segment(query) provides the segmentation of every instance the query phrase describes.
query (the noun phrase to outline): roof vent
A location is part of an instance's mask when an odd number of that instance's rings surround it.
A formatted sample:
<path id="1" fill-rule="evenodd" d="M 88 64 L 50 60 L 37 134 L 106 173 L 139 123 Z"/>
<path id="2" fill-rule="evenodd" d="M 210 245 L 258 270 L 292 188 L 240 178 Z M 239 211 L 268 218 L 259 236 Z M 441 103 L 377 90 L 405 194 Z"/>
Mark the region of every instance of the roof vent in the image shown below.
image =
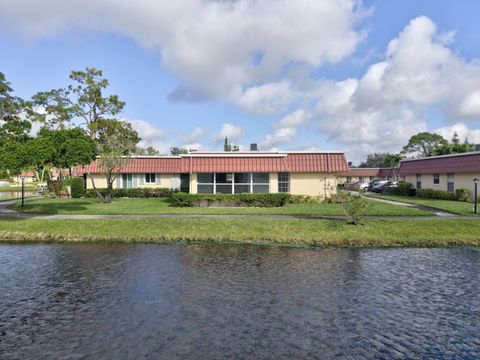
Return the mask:
<path id="1" fill-rule="evenodd" d="M 348 162 L 348 166 L 351 167 L 353 163 L 352 162 Z"/>
<path id="2" fill-rule="evenodd" d="M 250 151 L 258 151 L 258 145 L 255 143 L 251 143 L 250 146 Z"/>
<path id="3" fill-rule="evenodd" d="M 475 151 L 480 151 L 480 144 L 476 144 L 475 147 Z"/>

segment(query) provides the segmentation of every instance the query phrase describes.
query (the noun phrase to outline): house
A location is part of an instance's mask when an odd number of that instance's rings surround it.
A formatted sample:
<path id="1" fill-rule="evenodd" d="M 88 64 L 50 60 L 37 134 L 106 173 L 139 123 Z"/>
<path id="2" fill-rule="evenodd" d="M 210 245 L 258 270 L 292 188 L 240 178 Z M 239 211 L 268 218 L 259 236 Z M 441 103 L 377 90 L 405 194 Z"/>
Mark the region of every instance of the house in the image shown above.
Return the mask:
<path id="1" fill-rule="evenodd" d="M 168 188 L 193 193 L 268 193 L 287 192 L 295 194 L 321 196 L 326 197 L 336 192 L 340 174 L 349 170 L 345 156 L 343 152 L 318 152 L 312 151 L 300 152 L 266 152 L 250 151 L 248 152 L 198 152 L 173 156 L 137 156 L 130 158 L 128 162 L 123 168 L 119 169 L 114 188 L 130 188 L 155 187 Z M 88 189 L 94 188 L 90 176 L 94 179 L 97 188 L 106 188 L 106 181 L 97 160 L 80 170 L 75 168 L 76 174 L 85 176 Z"/>
<path id="2" fill-rule="evenodd" d="M 402 179 L 410 183 L 417 189 L 424 188 L 453 192 L 457 189 L 464 188 L 469 189 L 473 193 L 474 187 L 473 178 L 480 178 L 480 151 L 466 153 L 447 155 L 401 161 L 399 169 L 399 174 Z"/>
<path id="3" fill-rule="evenodd" d="M 398 168 L 350 168 L 350 170 L 342 173 L 343 178 L 342 181 L 348 184 L 358 182 L 362 182 L 371 180 L 375 179 L 388 180 L 396 180 Z"/>
<path id="4" fill-rule="evenodd" d="M 33 172 L 23 172 L 19 175 L 16 175 L 14 178 L 14 182 L 18 183 L 16 184 L 21 184 L 23 179 L 25 183 L 31 183 L 37 181 L 37 178 L 35 173 Z"/>

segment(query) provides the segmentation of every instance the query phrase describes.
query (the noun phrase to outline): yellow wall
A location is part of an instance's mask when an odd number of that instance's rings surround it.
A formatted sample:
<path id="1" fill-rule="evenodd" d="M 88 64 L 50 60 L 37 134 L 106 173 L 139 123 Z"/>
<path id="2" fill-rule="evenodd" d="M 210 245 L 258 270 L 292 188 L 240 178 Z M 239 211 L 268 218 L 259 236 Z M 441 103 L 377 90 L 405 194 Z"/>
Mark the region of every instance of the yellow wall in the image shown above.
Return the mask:
<path id="1" fill-rule="evenodd" d="M 156 183 L 146 183 L 137 185 L 138 188 L 172 188 L 172 174 L 157 174 L 160 178 L 160 182 Z M 95 186 L 100 189 L 107 187 L 107 182 L 105 176 L 101 174 L 92 174 L 91 176 L 93 177 L 95 182 Z M 87 189 L 93 189 L 92 180 L 87 176 Z M 118 188 L 117 183 L 118 185 L 118 180 L 116 179 L 113 184 L 113 188 Z M 120 173 L 119 177 L 123 176 Z"/>
<path id="2" fill-rule="evenodd" d="M 107 182 L 105 176 L 101 174 L 92 174 L 90 175 L 92 176 L 87 176 L 87 189 L 93 189 L 93 186 L 91 177 L 94 179 L 95 184 L 96 188 L 100 189 L 103 188 L 107 188 Z"/>
<path id="3" fill-rule="evenodd" d="M 473 201 L 474 184 L 472 180 L 475 178 L 480 178 L 480 173 L 478 174 L 454 174 L 454 190 L 458 189 L 463 188 L 469 189 L 472 193 L 472 199 Z M 433 184 L 433 174 L 421 174 L 422 188 L 427 189 L 432 189 L 436 190 L 447 191 L 447 174 L 440 174 L 440 184 Z M 416 187 L 416 174 L 412 175 L 407 175 L 404 180 L 411 183 L 413 187 Z"/>
<path id="4" fill-rule="evenodd" d="M 269 176 L 269 189 L 270 193 L 278 193 L 278 173 L 270 173 Z"/>
<path id="5" fill-rule="evenodd" d="M 336 193 L 338 182 L 337 176 L 332 174 L 316 173 L 290 173 L 290 194 L 317 196 L 327 197 Z"/>
<path id="6" fill-rule="evenodd" d="M 191 174 L 190 175 L 190 193 L 192 194 L 196 194 L 197 192 L 197 174 L 195 173 Z"/>

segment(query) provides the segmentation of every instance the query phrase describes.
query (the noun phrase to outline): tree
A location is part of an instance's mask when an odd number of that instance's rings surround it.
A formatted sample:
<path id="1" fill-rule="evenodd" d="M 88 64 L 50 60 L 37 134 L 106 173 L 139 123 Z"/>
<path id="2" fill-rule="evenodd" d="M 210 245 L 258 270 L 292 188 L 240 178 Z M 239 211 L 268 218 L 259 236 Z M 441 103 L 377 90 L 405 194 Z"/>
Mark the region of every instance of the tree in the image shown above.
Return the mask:
<path id="1" fill-rule="evenodd" d="M 224 152 L 238 152 L 240 150 L 239 145 L 237 145 L 229 143 L 228 139 L 229 138 L 225 137 L 224 144 Z"/>
<path id="2" fill-rule="evenodd" d="M 29 137 L 29 133 L 31 129 L 31 124 L 29 120 L 24 117 L 25 102 L 20 98 L 12 95 L 13 90 L 10 84 L 6 79 L 4 74 L 0 72 L 0 148 L 7 140 L 11 141 L 23 143 L 27 141 Z"/>
<path id="3" fill-rule="evenodd" d="M 54 130 L 43 128 L 39 132 L 37 138 L 45 142 L 53 145 L 54 150 L 49 161 L 51 165 L 60 169 L 69 169 L 77 165 L 86 165 L 95 159 L 97 151 L 97 144 L 84 130 L 79 128 Z"/>
<path id="4" fill-rule="evenodd" d="M 137 146 L 134 152 L 133 155 L 148 156 L 153 156 L 160 155 L 160 152 L 151 146 L 150 146 L 146 148 L 138 147 Z"/>
<path id="5" fill-rule="evenodd" d="M 463 153 L 467 152 L 474 151 L 476 145 L 469 143 L 466 138 L 463 143 L 461 143 L 457 133 L 455 132 L 450 142 L 445 145 L 441 146 L 435 150 L 434 155 L 446 155 L 450 154 Z"/>
<path id="6" fill-rule="evenodd" d="M 30 140 L 25 143 L 25 153 L 28 154 L 25 162 L 34 167 L 34 168 L 37 173 L 37 177 L 42 183 L 44 180 L 45 170 L 48 164 L 50 164 L 55 157 L 56 151 L 54 144 L 51 139 L 42 137 L 37 137 Z"/>
<path id="7" fill-rule="evenodd" d="M 123 121 L 115 120 L 100 119 L 91 124 L 92 130 L 96 133 L 98 156 L 98 164 L 102 171 L 105 175 L 107 183 L 107 190 L 106 194 L 102 194 L 96 187 L 94 179 L 88 172 L 87 176 L 91 179 L 94 190 L 101 201 L 105 203 L 111 203 L 113 196 L 113 184 L 117 176 L 120 169 L 128 163 L 130 156 L 135 150 L 140 139 L 137 132 L 132 128 L 131 124 Z"/>
<path id="8" fill-rule="evenodd" d="M 401 154 L 383 153 L 372 153 L 367 155 L 367 158 L 365 162 L 360 163 L 359 168 L 377 168 L 396 167 L 402 158 Z"/>
<path id="9" fill-rule="evenodd" d="M 426 157 L 433 156 L 440 147 L 448 145 L 448 141 L 440 135 L 432 133 L 427 132 L 423 132 L 412 136 L 409 140 L 408 144 L 403 147 L 402 154 L 411 154 L 417 157 Z"/>
<path id="10" fill-rule="evenodd" d="M 42 122 L 51 128 L 64 128 L 65 124 L 73 120 L 79 120 L 78 125 L 84 126 L 87 132 L 94 138 L 96 136 L 93 124 L 100 120 L 108 118 L 114 117 L 123 110 L 125 103 L 119 100 L 117 95 L 104 96 L 103 92 L 109 85 L 108 80 L 103 77 L 102 71 L 94 68 L 86 68 L 85 71 L 72 71 L 69 78 L 75 82 L 64 89 L 55 89 L 50 91 L 37 93 L 33 98 L 33 106 L 30 113 L 34 114 L 37 120 Z M 44 109 L 40 112 L 38 109 Z"/>

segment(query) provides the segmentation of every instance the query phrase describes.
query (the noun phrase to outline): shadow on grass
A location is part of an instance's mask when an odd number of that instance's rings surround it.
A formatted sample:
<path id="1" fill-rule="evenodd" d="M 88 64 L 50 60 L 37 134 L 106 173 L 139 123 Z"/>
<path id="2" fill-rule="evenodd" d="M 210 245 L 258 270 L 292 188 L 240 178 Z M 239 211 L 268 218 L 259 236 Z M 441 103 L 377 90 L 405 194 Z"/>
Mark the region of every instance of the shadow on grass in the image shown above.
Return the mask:
<path id="1" fill-rule="evenodd" d="M 45 203 L 40 202 L 38 203 L 26 202 L 23 209 L 19 204 L 15 204 L 15 206 L 11 207 L 13 210 L 24 213 L 39 214 L 67 214 L 71 212 L 78 212 L 87 210 L 87 206 L 92 204 L 91 202 L 85 201 L 80 201 L 73 203 L 60 200 L 56 201 L 52 201 Z"/>

